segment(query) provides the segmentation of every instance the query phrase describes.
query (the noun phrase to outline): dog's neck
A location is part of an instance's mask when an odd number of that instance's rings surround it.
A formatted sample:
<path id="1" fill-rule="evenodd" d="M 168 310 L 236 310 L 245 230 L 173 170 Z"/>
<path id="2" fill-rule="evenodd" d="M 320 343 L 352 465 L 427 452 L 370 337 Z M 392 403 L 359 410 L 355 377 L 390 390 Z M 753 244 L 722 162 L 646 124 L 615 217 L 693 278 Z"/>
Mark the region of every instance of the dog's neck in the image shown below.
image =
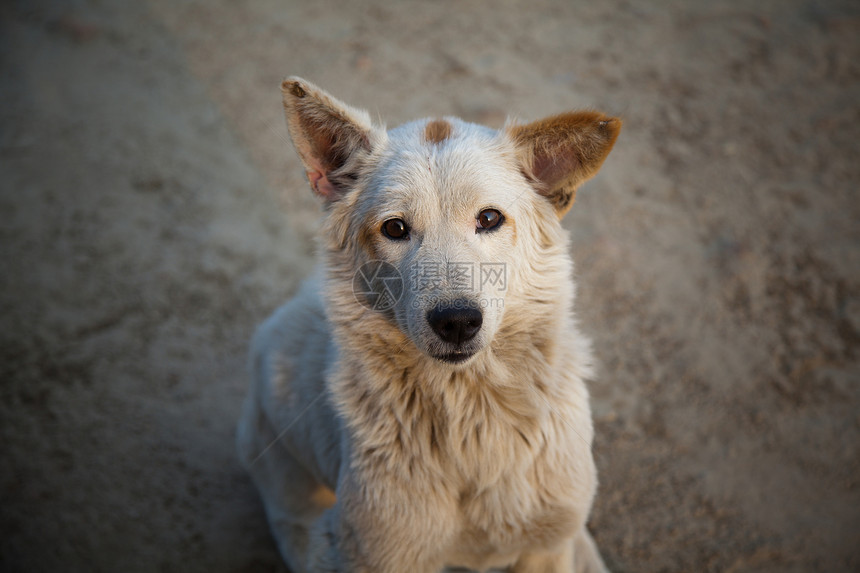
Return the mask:
<path id="1" fill-rule="evenodd" d="M 328 319 L 332 325 L 335 359 L 327 387 L 351 437 L 352 447 L 361 452 L 361 460 L 384 460 L 391 471 L 404 472 L 404 479 L 411 479 L 413 471 L 433 472 L 434 476 L 461 476 L 455 487 L 468 489 L 491 483 L 513 467 L 528 463 L 539 451 L 545 438 L 543 427 L 550 414 L 559 385 L 569 378 L 571 336 L 575 328 L 570 313 L 574 291 L 566 276 L 552 277 L 538 295 L 547 303 L 534 305 L 535 291 L 530 296 L 508 293 L 505 314 L 492 342 L 464 364 L 452 365 L 423 354 L 400 328 L 392 328 L 392 318 L 357 305 L 345 272 L 338 273 L 335 265 L 325 281 Z M 560 264 L 556 272 L 566 275 L 570 268 Z"/>

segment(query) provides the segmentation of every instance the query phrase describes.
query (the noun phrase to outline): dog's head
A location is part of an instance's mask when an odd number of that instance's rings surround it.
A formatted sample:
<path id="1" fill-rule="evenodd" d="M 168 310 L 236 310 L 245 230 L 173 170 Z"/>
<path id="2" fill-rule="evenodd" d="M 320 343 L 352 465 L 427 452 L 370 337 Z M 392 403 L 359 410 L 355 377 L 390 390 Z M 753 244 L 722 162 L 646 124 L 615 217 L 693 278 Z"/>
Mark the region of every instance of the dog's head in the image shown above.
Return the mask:
<path id="1" fill-rule="evenodd" d="M 335 323 L 383 319 L 395 325 L 408 346 L 447 364 L 463 364 L 490 347 L 503 324 L 515 331 L 517 322 L 528 322 L 532 314 L 568 312 L 557 300 L 559 285 L 568 280 L 569 266 L 560 220 L 572 204 L 577 187 L 596 173 L 618 137 L 621 121 L 593 111 L 568 113 L 525 125 L 510 124 L 498 131 L 450 118 L 412 122 L 389 131 L 372 124 L 367 113 L 345 105 L 305 80 L 289 77 L 282 86 L 288 126 L 313 190 L 326 201 L 325 251 L 327 262 L 327 289 L 333 292 Z"/>

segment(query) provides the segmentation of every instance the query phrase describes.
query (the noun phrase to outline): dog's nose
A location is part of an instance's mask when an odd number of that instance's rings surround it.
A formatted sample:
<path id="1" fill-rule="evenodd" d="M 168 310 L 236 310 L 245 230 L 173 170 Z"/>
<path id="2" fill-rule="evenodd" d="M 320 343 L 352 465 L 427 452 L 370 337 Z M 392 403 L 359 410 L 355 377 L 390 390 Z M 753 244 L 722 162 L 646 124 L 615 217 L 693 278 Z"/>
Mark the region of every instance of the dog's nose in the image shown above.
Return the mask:
<path id="1" fill-rule="evenodd" d="M 473 338 L 482 327 L 482 314 L 480 310 L 464 304 L 464 308 L 454 308 L 440 305 L 428 312 L 427 319 L 431 327 L 443 341 L 459 345 Z"/>

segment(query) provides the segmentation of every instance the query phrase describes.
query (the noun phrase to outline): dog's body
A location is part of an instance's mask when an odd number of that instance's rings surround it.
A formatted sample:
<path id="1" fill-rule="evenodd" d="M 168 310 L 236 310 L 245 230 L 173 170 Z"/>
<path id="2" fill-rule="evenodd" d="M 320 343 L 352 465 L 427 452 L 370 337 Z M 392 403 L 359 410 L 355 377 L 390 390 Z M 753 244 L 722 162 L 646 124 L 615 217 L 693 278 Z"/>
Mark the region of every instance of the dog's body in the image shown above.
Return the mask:
<path id="1" fill-rule="evenodd" d="M 591 362 L 588 342 L 577 330 L 572 315 L 573 289 L 567 239 L 558 221 L 572 202 L 576 187 L 598 170 L 618 135 L 621 121 L 593 112 L 579 112 L 497 131 L 451 119 L 414 122 L 388 132 L 372 125 L 366 113 L 348 107 L 304 80 L 291 77 L 283 86 L 288 125 L 314 190 L 326 200 L 321 272 L 259 329 L 252 345 L 252 385 L 239 428 L 239 452 L 262 495 L 269 521 L 286 562 L 293 572 L 435 573 L 448 566 L 480 570 L 504 566 L 517 573 L 600 571 L 605 569 L 585 526 L 597 483 L 591 451 L 592 427 L 586 384 Z"/>

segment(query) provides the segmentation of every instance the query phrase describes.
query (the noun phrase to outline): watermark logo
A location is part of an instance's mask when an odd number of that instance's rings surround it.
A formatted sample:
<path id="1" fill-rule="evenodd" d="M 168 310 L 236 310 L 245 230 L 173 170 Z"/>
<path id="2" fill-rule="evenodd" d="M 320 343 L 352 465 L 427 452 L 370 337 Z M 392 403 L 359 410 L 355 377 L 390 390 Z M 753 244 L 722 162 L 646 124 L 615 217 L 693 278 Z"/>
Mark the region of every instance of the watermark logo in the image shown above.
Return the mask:
<path id="1" fill-rule="evenodd" d="M 481 291 L 487 287 L 492 287 L 499 291 L 503 291 L 507 290 L 507 271 L 505 263 L 480 263 L 479 272 L 480 270 L 480 285 Z"/>
<path id="2" fill-rule="evenodd" d="M 374 260 L 363 264 L 355 273 L 353 279 L 353 292 L 357 302 L 366 308 L 378 311 L 387 311 L 394 307 L 403 295 L 404 283 L 402 276 L 396 267 L 384 261 Z"/>
<path id="3" fill-rule="evenodd" d="M 451 262 L 444 264 L 437 262 L 421 262 L 412 265 L 410 275 L 410 287 L 413 292 L 449 290 L 463 292 L 482 292 L 487 288 L 493 288 L 498 291 L 505 291 L 507 287 L 506 263 L 493 263 Z"/>
<path id="4" fill-rule="evenodd" d="M 353 276 L 353 290 L 356 300 L 364 307 L 373 310 L 388 311 L 398 303 L 407 287 L 415 295 L 411 303 L 417 308 L 434 304 L 468 304 L 475 307 L 504 306 L 503 298 L 485 299 L 479 295 L 489 292 L 500 293 L 507 290 L 507 269 L 505 263 L 447 262 L 422 261 L 411 265 L 408 285 L 396 267 L 384 261 L 374 260 L 363 264 Z M 476 294 L 478 298 L 460 296 L 466 293 Z"/>

